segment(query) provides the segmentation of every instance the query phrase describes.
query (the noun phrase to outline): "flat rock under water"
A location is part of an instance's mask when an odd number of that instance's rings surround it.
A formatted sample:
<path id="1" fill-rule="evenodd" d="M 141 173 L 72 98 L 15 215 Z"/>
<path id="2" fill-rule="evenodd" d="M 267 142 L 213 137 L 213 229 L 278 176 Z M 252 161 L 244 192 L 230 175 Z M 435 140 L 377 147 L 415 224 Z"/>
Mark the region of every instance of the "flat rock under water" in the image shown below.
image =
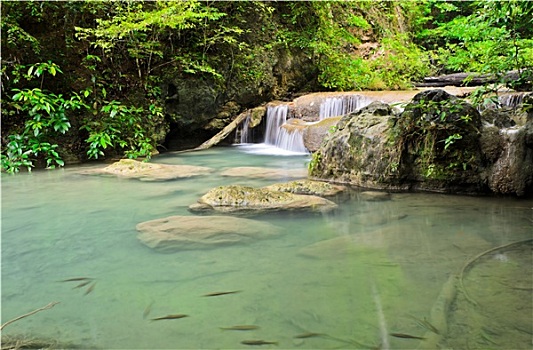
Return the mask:
<path id="1" fill-rule="evenodd" d="M 139 232 L 138 239 L 147 246 L 163 252 L 197 249 L 205 249 L 223 245 L 246 243 L 256 240 L 269 238 L 279 234 L 279 228 L 271 224 L 256 220 L 226 216 L 172 216 L 140 223 L 136 227 Z"/>

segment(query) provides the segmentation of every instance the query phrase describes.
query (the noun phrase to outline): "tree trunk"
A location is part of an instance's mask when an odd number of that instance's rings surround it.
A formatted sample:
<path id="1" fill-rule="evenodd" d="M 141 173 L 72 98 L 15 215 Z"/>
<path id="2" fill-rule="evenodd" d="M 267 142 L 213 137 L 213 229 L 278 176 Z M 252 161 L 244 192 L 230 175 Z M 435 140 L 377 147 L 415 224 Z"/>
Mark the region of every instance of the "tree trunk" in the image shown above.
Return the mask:
<path id="1" fill-rule="evenodd" d="M 433 87 L 456 86 L 479 86 L 500 81 L 505 82 L 518 80 L 519 76 L 519 72 L 515 70 L 504 73 L 503 77 L 499 78 L 496 74 L 463 73 L 457 73 L 432 77 L 426 77 L 422 83 L 415 83 L 414 85 L 418 87 Z"/>

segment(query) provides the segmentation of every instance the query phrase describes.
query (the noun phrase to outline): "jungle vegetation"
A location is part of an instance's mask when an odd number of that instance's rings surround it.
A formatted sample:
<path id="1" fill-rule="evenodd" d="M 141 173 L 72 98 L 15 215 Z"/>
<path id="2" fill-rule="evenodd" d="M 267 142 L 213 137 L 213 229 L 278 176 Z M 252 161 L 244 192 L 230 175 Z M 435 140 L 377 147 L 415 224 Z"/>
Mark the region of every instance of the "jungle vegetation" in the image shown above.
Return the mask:
<path id="1" fill-rule="evenodd" d="M 507 84 L 516 89 L 531 89 L 533 57 L 533 3 L 524 1 L 325 1 L 146 1 L 1 1 L 1 12 L 2 170 L 12 173 L 38 166 L 53 168 L 73 159 L 98 159 L 115 156 L 148 158 L 164 141 L 170 122 L 180 126 L 185 134 L 194 131 L 190 118 L 171 114 L 166 102 L 173 98 L 170 80 L 201 82 L 213 90 L 220 107 L 230 99 L 228 91 L 238 88 L 255 91 L 240 108 L 296 93 L 321 90 L 365 90 L 406 89 L 426 76 L 444 73 L 467 72 L 489 73 L 501 77 L 505 71 L 517 70 L 521 79 Z M 299 56 L 306 84 L 278 84 L 272 67 L 279 65 L 281 51 L 293 65 Z"/>

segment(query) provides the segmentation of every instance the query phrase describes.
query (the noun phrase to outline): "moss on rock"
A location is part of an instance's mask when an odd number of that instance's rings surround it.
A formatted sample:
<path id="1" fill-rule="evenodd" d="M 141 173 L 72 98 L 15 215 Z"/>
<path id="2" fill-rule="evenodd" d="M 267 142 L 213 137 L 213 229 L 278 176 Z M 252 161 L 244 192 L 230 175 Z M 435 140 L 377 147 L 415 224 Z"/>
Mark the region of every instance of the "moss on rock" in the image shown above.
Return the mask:
<path id="1" fill-rule="evenodd" d="M 290 210 L 327 211 L 334 209 L 338 206 L 329 200 L 316 196 L 300 195 L 284 192 L 270 190 L 264 188 L 260 189 L 246 186 L 231 185 L 229 186 L 220 186 L 212 189 L 198 200 L 198 203 L 190 206 L 189 209 L 196 212 L 211 211 L 231 213 L 277 211 Z"/>

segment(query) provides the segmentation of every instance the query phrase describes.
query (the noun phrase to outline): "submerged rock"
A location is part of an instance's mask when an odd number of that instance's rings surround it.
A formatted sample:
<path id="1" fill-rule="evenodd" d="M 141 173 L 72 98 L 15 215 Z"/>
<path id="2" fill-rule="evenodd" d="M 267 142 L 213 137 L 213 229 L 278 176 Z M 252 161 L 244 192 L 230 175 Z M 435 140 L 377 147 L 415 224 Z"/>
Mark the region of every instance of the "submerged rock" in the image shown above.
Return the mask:
<path id="1" fill-rule="evenodd" d="M 255 240 L 269 238 L 279 234 L 279 228 L 268 223 L 255 220 L 225 216 L 170 216 L 172 217 L 163 218 L 140 223 L 136 227 L 139 232 L 138 239 L 147 246 L 165 252 L 169 252 L 182 250 L 201 249 L 205 249 L 217 246 L 251 242 Z"/>
<path id="2" fill-rule="evenodd" d="M 299 210 L 316 211 L 322 212 L 331 210 L 337 207 L 335 203 L 326 199 L 317 196 L 293 194 L 286 192 L 274 191 L 263 188 L 261 189 L 243 186 L 233 185 L 217 187 L 211 190 L 199 199 L 197 203 L 188 207 L 192 212 L 200 212 L 213 211 L 227 213 L 235 213 L 258 212 L 281 211 Z"/>
<path id="3" fill-rule="evenodd" d="M 287 192 L 296 194 L 324 196 L 332 196 L 337 194 L 347 189 L 343 186 L 331 184 L 327 182 L 308 180 L 297 180 L 291 182 L 283 183 L 279 183 L 263 187 L 265 189 L 275 191 Z"/>
<path id="4" fill-rule="evenodd" d="M 142 162 L 130 159 L 121 159 L 121 160 L 110 165 L 102 169 L 98 169 L 91 172 L 94 174 L 98 174 L 103 175 L 108 174 L 122 177 L 138 179 L 145 181 L 166 181 L 181 178 L 185 178 L 202 175 L 205 175 L 213 171 L 211 168 L 187 165 L 171 165 L 152 163 Z"/>
<path id="5" fill-rule="evenodd" d="M 387 241 L 394 237 L 394 230 L 388 229 L 379 231 L 360 234 L 352 234 L 344 235 L 325 240 L 320 241 L 304 247 L 299 250 L 298 254 L 309 258 L 324 259 L 331 259 L 344 258 L 348 255 L 356 254 L 359 255 L 367 253 L 372 253 L 384 248 L 389 244 Z"/>
<path id="6" fill-rule="evenodd" d="M 260 167 L 234 167 L 221 172 L 221 176 L 236 177 L 261 178 L 269 179 L 272 178 L 305 178 L 307 175 L 307 169 L 283 169 Z"/>

